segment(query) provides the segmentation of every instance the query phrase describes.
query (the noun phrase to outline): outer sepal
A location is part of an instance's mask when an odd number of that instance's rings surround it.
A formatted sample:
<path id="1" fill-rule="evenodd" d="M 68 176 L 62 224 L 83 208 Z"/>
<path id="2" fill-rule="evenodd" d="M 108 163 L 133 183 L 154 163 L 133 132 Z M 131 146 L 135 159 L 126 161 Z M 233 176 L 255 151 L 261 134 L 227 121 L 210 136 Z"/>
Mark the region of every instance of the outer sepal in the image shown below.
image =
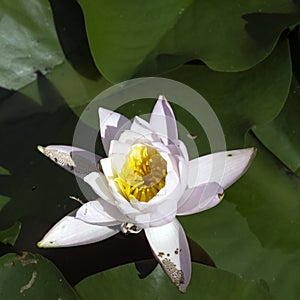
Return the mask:
<path id="1" fill-rule="evenodd" d="M 100 167 L 100 161 L 101 157 L 95 154 L 85 150 L 76 147 L 61 145 L 50 145 L 45 147 L 38 145 L 37 149 L 46 156 L 58 165 L 66 170 L 79 177 L 79 178 L 83 178 L 90 173 L 96 171 L 98 172 Z"/>
<path id="2" fill-rule="evenodd" d="M 84 222 L 78 219 L 74 218 L 73 213 L 66 216 L 57 223 L 43 238 L 37 245 L 41 248 L 45 248 L 68 247 L 82 245 L 98 242 L 104 240 L 120 231 L 120 226 L 102 226 L 90 224 Z"/>
<path id="3" fill-rule="evenodd" d="M 182 227 L 177 219 L 174 219 L 174 221 L 163 226 L 157 227 L 146 228 L 145 233 L 152 250 L 153 254 L 173 283 L 178 287 L 181 292 L 185 292 L 186 289 L 191 277 L 191 260 L 189 247 L 186 236 Z"/>

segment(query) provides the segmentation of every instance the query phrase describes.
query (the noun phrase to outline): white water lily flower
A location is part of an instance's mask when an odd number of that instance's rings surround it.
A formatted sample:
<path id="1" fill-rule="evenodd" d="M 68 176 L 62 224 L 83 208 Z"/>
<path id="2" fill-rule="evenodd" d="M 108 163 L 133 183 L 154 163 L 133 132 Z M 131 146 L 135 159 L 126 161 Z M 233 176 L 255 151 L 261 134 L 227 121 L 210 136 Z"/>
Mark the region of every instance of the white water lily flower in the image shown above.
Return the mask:
<path id="1" fill-rule="evenodd" d="M 82 205 L 78 210 L 60 220 L 45 236 L 38 244 L 39 247 L 61 247 L 81 245 L 101 241 L 121 231 L 127 234 L 144 231 L 155 257 L 175 285 L 184 293 L 191 277 L 191 261 L 189 247 L 186 236 L 182 227 L 176 218 L 176 215 L 187 215 L 201 212 L 217 205 L 222 199 L 224 194 L 223 190 L 235 182 L 248 168 L 255 154 L 255 148 L 220 152 L 189 160 L 185 145 L 178 138 L 176 120 L 171 107 L 164 96 L 160 96 L 152 112 L 149 123 L 138 117 L 131 122 L 123 116 L 115 112 L 103 108 L 99 108 L 100 125 L 102 142 L 108 157 L 103 159 L 87 151 L 77 148 L 65 146 L 57 146 L 37 147 L 40 151 L 58 164 L 81 178 L 92 187 L 99 198 Z M 98 161 L 102 168 L 103 172 L 96 168 Z"/>

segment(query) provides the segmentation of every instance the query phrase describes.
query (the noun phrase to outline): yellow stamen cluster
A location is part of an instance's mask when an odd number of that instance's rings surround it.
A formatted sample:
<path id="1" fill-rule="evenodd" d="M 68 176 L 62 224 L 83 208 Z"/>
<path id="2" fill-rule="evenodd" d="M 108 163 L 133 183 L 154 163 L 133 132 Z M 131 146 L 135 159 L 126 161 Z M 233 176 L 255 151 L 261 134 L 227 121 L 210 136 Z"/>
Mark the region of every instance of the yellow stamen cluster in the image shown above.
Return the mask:
<path id="1" fill-rule="evenodd" d="M 165 185 L 165 179 L 167 172 L 167 164 L 166 162 L 156 149 L 150 146 L 142 144 L 138 144 L 133 147 L 129 153 L 118 177 L 114 179 L 118 185 L 125 198 L 129 201 L 133 199 L 136 199 L 142 202 L 147 202 L 153 198 Z"/>

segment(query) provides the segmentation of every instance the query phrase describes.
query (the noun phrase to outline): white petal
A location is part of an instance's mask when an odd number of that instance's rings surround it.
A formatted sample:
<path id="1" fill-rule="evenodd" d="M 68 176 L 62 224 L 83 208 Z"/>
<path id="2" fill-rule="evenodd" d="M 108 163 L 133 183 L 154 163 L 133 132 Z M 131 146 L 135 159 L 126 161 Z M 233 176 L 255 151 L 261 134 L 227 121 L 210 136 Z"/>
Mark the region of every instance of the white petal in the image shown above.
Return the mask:
<path id="1" fill-rule="evenodd" d="M 113 179 L 109 179 L 109 184 L 110 190 L 114 198 L 115 203 L 114 204 L 119 210 L 121 213 L 121 214 L 126 216 L 128 214 L 136 214 L 140 212 L 132 206 L 124 197 L 124 196 L 120 194 Z M 127 222 L 130 222 L 130 220 L 127 220 Z"/>
<path id="2" fill-rule="evenodd" d="M 125 117 L 122 115 L 107 109 L 101 108 L 99 108 L 100 130 L 102 141 L 103 146 L 106 153 L 107 154 L 108 154 L 111 140 L 115 140 L 118 139 L 120 135 L 125 129 L 129 129 L 131 124 L 130 120 L 129 120 Z"/>
<path id="3" fill-rule="evenodd" d="M 101 163 L 104 175 L 105 175 L 110 191 L 113 195 L 115 200 L 117 200 L 115 194 L 116 192 L 121 198 L 121 195 L 119 195 L 120 190 L 114 180 L 114 179 L 117 175 L 117 173 L 114 169 L 112 165 L 112 161 L 111 157 L 106 158 L 102 159 L 101 159 L 100 163 Z M 124 199 L 127 203 L 128 201 Z M 120 169 L 119 172 L 121 169 L 120 167 Z"/>
<path id="4" fill-rule="evenodd" d="M 127 155 L 129 152 L 131 148 L 131 146 L 127 144 L 123 143 L 119 141 L 112 141 L 110 145 L 109 153 L 109 157 L 110 157 L 113 170 L 119 175 L 126 161 Z"/>
<path id="5" fill-rule="evenodd" d="M 172 109 L 168 102 L 164 96 L 159 96 L 159 97 L 153 109 L 150 119 L 150 123 L 151 129 L 155 132 L 159 133 L 159 135 L 163 138 L 166 143 L 168 143 L 168 140 L 173 140 L 178 139 L 178 136 L 176 120 Z"/>
<path id="6" fill-rule="evenodd" d="M 193 188 L 187 189 L 178 203 L 177 215 L 187 215 L 197 213 L 211 208 L 215 206 L 222 200 L 224 195 L 223 192 L 223 188 L 216 183 L 209 183 L 207 184 L 203 184 Z"/>
<path id="7" fill-rule="evenodd" d="M 104 175 L 100 172 L 92 172 L 83 178 L 84 181 L 89 184 L 98 196 L 105 200 L 113 203 L 115 201 L 114 200 L 109 188 L 108 189 L 108 184 L 106 179 Z"/>
<path id="8" fill-rule="evenodd" d="M 110 157 L 113 170 L 115 171 L 118 176 L 120 174 L 123 167 L 126 161 L 126 156 L 125 156 L 122 154 L 112 154 Z"/>
<path id="9" fill-rule="evenodd" d="M 120 136 L 118 140 L 120 142 L 130 145 L 130 146 L 139 143 L 146 143 L 151 144 L 151 140 L 148 139 L 149 136 L 145 136 L 140 133 L 130 130 L 125 130 Z"/>
<path id="10" fill-rule="evenodd" d="M 137 200 L 131 200 L 131 205 L 139 211 L 144 214 L 148 213 L 150 218 L 145 220 L 148 221 L 144 223 L 140 221 L 138 222 L 135 218 L 131 221 L 140 227 L 145 228 L 151 226 L 160 226 L 168 223 L 172 221 L 175 217 L 177 213 L 177 203 L 181 197 L 186 187 L 185 183 L 186 179 L 182 182 L 179 174 L 181 175 L 186 172 L 182 170 L 185 169 L 184 165 L 179 162 L 179 167 L 180 171 L 178 175 L 177 167 L 172 164 L 177 164 L 176 160 L 173 163 L 168 155 L 164 155 L 164 157 L 168 163 L 168 172 L 165 181 L 165 186 L 158 192 L 156 196 L 152 198 L 149 202 L 141 202 Z M 184 160 L 180 156 L 179 160 Z"/>
<path id="11" fill-rule="evenodd" d="M 134 216 L 141 214 L 141 212 L 132 206 L 131 205 L 123 196 L 117 193 L 114 193 L 115 198 L 117 199 L 117 203 L 116 205 L 117 207 L 123 215 L 127 217 L 131 215 L 135 215 Z M 134 223 L 135 223 L 134 220 L 136 219 L 132 219 L 130 216 L 127 222 Z"/>
<path id="12" fill-rule="evenodd" d="M 178 167 L 180 180 L 181 184 L 182 192 L 186 189 L 188 181 L 188 177 L 189 169 L 188 161 L 184 158 L 179 156 L 178 158 L 177 156 L 178 162 Z"/>
<path id="13" fill-rule="evenodd" d="M 185 184 L 181 182 L 180 175 L 185 174 L 184 169 L 188 166 L 180 163 L 181 160 L 185 160 L 180 156 L 177 161 L 173 156 L 161 152 L 162 156 L 167 162 L 167 172 L 165 188 L 162 188 L 156 196 L 148 202 L 141 202 L 137 200 L 133 200 L 129 202 L 120 194 L 113 179 L 114 175 L 111 164 L 111 158 L 102 159 L 101 162 L 104 173 L 108 180 L 110 189 L 116 201 L 116 205 L 122 214 L 126 216 L 129 220 L 128 222 L 133 223 L 140 227 L 145 228 L 151 226 L 160 226 L 170 222 L 175 218 L 177 211 L 177 202 L 185 189 Z M 187 176 L 185 175 L 185 179 L 186 181 Z"/>
<path id="14" fill-rule="evenodd" d="M 101 159 L 100 163 L 102 167 L 103 172 L 107 180 L 114 178 L 116 175 L 113 169 L 112 164 L 111 158 L 108 157 L 108 158 Z"/>
<path id="15" fill-rule="evenodd" d="M 89 224 L 77 219 L 70 215 L 68 215 L 62 219 L 50 230 L 38 244 L 40 248 L 67 247 L 75 246 L 93 243 L 101 241 L 110 237 L 114 235 L 120 231 L 120 226 L 113 226 L 109 227 Z"/>
<path id="16" fill-rule="evenodd" d="M 164 201 L 155 212 L 149 212 L 153 206 L 148 210 L 144 210 L 144 211 L 140 213 L 143 217 L 142 219 L 139 214 L 133 217 L 134 216 L 129 216 L 133 221 L 134 219 L 135 224 L 142 228 L 145 228 L 162 226 L 171 222 L 176 218 L 177 211 L 176 209 L 176 205 L 170 201 Z M 147 218 L 144 217 L 147 216 Z"/>
<path id="17" fill-rule="evenodd" d="M 136 116 L 133 121 L 130 130 L 136 132 L 140 134 L 146 138 L 152 141 L 155 136 L 155 133 L 152 131 L 149 123 L 141 118 L 137 116 Z M 158 140 L 157 136 L 156 139 Z"/>
<path id="18" fill-rule="evenodd" d="M 138 200 L 132 200 L 131 202 L 133 207 L 139 208 L 140 212 L 137 214 L 127 216 L 137 225 L 142 228 L 146 228 L 154 226 L 161 226 L 171 222 L 175 219 L 177 212 L 177 203 L 173 201 L 169 198 L 165 198 L 159 205 L 153 205 L 149 206 L 150 202 L 146 203 L 139 202 Z M 143 218 L 139 216 L 143 214 Z M 144 217 L 147 215 L 147 218 Z"/>
<path id="19" fill-rule="evenodd" d="M 121 192 L 114 179 L 116 176 L 117 175 L 112 166 L 112 162 L 111 158 L 101 159 L 101 163 L 103 170 L 104 174 L 107 180 L 110 191 L 113 195 L 114 198 L 117 202 L 129 204 L 129 202 L 119 193 Z"/>
<path id="20" fill-rule="evenodd" d="M 189 157 L 187 149 L 184 143 L 180 140 L 175 140 L 173 141 L 175 145 L 179 148 L 181 155 L 182 156 L 187 160 L 185 161 L 189 161 Z"/>
<path id="21" fill-rule="evenodd" d="M 114 225 L 119 224 L 125 221 L 123 216 L 115 206 L 105 201 L 93 200 L 95 201 L 90 201 L 86 203 L 79 208 L 76 213 L 75 218 L 79 219 L 87 223 L 93 224 L 104 225 Z"/>
<path id="22" fill-rule="evenodd" d="M 173 222 L 159 227 L 152 227 L 145 229 L 145 233 L 154 255 L 174 284 L 178 287 L 180 291 L 184 292 L 186 289 L 191 277 L 191 260 L 189 246 L 183 229 L 176 218 Z"/>
<path id="23" fill-rule="evenodd" d="M 62 167 L 66 170 L 72 173 L 81 178 L 82 178 L 91 172 L 99 170 L 99 162 L 101 157 L 95 154 L 85 150 L 76 147 L 61 145 L 50 145 L 45 147 L 39 146 L 37 147 L 39 151 L 49 158 L 58 165 Z"/>
<path id="24" fill-rule="evenodd" d="M 256 148 L 248 148 L 246 149 L 236 150 L 220 152 L 211 154 L 194 159 L 189 162 L 189 167 L 188 186 L 191 188 L 199 185 L 205 183 L 212 182 L 216 182 L 220 185 L 225 189 L 231 185 L 237 180 L 245 173 L 249 166 L 256 153 Z"/>
<path id="25" fill-rule="evenodd" d="M 159 153 L 166 152 L 164 153 L 170 154 L 172 153 L 173 154 L 169 147 L 165 145 L 165 144 L 161 142 L 155 142 L 157 141 L 153 142 L 152 141 L 152 146 L 157 149 Z"/>
<path id="26" fill-rule="evenodd" d="M 114 140 L 112 141 L 111 142 L 108 156 L 111 156 L 113 154 L 121 154 L 125 156 L 126 156 L 129 151 L 130 151 L 131 147 L 131 146 L 125 143 L 119 142 L 121 141 Z"/>
<path id="27" fill-rule="evenodd" d="M 165 179 L 165 185 L 150 201 L 146 202 L 135 201 L 131 201 L 133 207 L 134 207 L 141 211 L 151 211 L 158 210 L 160 204 L 167 201 L 167 199 L 172 199 L 172 202 L 174 202 L 176 207 L 178 206 L 176 204 L 181 195 L 177 195 L 180 189 L 180 183 L 178 175 L 174 170 L 170 170 L 167 175 Z"/>
<path id="28" fill-rule="evenodd" d="M 132 213 L 127 215 L 131 223 L 131 220 L 134 221 L 134 224 L 139 227 L 142 228 L 146 228 L 150 226 L 150 214 L 148 213 L 143 213 L 140 212 L 136 213 Z M 144 226 L 139 226 L 142 225 Z"/>

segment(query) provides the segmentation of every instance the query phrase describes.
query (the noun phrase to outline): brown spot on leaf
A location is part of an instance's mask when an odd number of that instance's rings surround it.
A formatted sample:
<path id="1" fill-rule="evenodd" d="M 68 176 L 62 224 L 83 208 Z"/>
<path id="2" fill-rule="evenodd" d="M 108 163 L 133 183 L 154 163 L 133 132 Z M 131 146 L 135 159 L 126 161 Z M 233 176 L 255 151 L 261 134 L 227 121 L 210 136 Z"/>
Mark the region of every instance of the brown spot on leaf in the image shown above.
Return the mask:
<path id="1" fill-rule="evenodd" d="M 24 291 L 29 289 L 30 288 L 31 288 L 34 283 L 37 276 L 37 272 L 35 271 L 33 271 L 31 278 L 28 283 L 21 287 L 20 290 L 21 295 Z"/>
<path id="2" fill-rule="evenodd" d="M 10 268 L 14 266 L 14 262 L 6 262 L 5 264 L 4 262 L 4 267 Z"/>
<path id="3" fill-rule="evenodd" d="M 29 257 L 31 256 L 27 253 L 29 252 L 23 252 L 21 257 L 20 255 L 18 258 L 22 265 L 23 266 L 25 266 L 31 264 L 37 264 L 38 261 L 36 259 Z"/>

